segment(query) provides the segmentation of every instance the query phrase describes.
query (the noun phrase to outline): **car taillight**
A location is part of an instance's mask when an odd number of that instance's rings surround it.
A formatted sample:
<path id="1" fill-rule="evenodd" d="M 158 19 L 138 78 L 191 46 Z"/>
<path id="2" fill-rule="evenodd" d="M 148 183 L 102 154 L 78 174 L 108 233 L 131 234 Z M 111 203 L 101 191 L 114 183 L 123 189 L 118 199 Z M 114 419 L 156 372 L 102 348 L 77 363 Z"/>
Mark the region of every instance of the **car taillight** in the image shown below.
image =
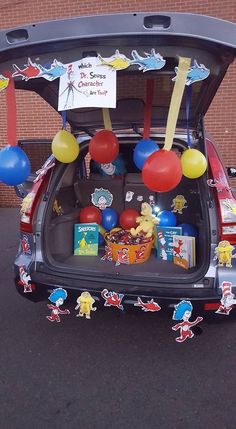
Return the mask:
<path id="1" fill-rule="evenodd" d="M 22 232 L 26 232 L 31 233 L 33 230 L 33 226 L 32 224 L 34 212 L 36 206 L 40 198 L 40 197 L 48 182 L 47 176 L 44 176 L 33 185 L 32 189 L 26 196 L 22 201 L 20 213 L 21 213 L 20 225 L 20 229 Z"/>
<path id="2" fill-rule="evenodd" d="M 232 244 L 236 244 L 236 200 L 232 194 L 228 180 L 226 176 L 224 168 L 216 149 L 212 142 L 206 138 L 206 144 L 210 168 L 212 175 L 212 180 L 208 181 L 209 186 L 215 187 L 215 198 L 218 212 L 219 220 L 219 234 L 220 240 L 227 240 Z"/>

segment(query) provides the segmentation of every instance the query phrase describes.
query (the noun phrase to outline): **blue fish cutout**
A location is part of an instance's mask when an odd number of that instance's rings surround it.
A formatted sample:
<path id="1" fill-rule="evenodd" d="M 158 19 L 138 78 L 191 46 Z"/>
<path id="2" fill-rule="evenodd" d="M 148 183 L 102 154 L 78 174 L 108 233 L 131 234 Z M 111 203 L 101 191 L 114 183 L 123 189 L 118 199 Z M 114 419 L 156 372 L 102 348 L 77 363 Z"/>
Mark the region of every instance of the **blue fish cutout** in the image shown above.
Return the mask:
<path id="1" fill-rule="evenodd" d="M 190 68 L 187 75 L 186 85 L 191 85 L 192 83 L 206 79 L 209 75 L 210 74 L 210 70 L 208 69 L 202 64 L 199 65 L 195 59 L 194 61 L 194 65 L 191 67 Z M 177 76 L 178 68 L 179 67 L 175 67 L 175 72 Z M 171 80 L 174 81 L 176 80 L 176 76 Z"/>
<path id="2" fill-rule="evenodd" d="M 134 59 L 130 61 L 130 65 L 135 65 L 135 64 L 139 65 L 139 70 L 143 70 L 143 72 L 149 71 L 152 70 L 158 70 L 164 67 L 166 63 L 166 59 L 165 61 L 162 56 L 158 53 L 156 53 L 154 48 L 152 48 L 150 53 L 145 53 L 146 57 L 141 57 L 135 49 L 131 53 L 133 58 Z"/>
<path id="3" fill-rule="evenodd" d="M 50 81 L 52 81 L 60 77 L 66 73 L 67 69 L 67 67 L 63 64 L 55 59 L 54 60 L 49 67 L 40 65 L 38 66 L 40 69 L 40 75 L 37 77 L 42 77 Z"/>

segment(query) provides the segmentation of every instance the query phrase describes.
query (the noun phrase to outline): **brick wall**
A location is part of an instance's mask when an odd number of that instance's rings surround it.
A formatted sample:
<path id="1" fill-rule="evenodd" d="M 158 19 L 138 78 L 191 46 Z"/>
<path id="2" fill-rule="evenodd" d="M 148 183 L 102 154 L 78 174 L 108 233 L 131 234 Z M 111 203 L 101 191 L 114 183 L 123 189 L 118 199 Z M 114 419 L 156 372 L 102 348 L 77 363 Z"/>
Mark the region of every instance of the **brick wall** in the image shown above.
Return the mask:
<path id="1" fill-rule="evenodd" d="M 1 28 L 10 28 L 27 23 L 33 23 L 53 19 L 77 16 L 118 12 L 159 11 L 177 11 L 197 13 L 208 15 L 236 22 L 236 11 L 235 0 L 198 0 L 198 2 L 191 0 L 148 0 L 131 0 L 127 3 L 123 0 L 96 0 L 84 0 L 80 2 L 76 0 L 33 0 L 1 0 Z M 236 165 L 235 143 L 236 139 L 236 105 L 234 92 L 236 85 L 236 66 L 232 65 L 218 92 L 206 117 L 205 123 L 210 134 L 219 145 L 226 165 Z M 39 96 L 21 91 L 17 91 L 17 135 L 18 139 L 35 138 L 52 138 L 61 125 L 59 115 L 50 108 Z M 0 183 L 0 206 L 14 206 L 20 204 L 12 189 Z M 0 113 L 0 148 L 6 144 L 6 124 L 5 95 L 3 91 L 0 95 L 0 103 L 2 107 Z"/>

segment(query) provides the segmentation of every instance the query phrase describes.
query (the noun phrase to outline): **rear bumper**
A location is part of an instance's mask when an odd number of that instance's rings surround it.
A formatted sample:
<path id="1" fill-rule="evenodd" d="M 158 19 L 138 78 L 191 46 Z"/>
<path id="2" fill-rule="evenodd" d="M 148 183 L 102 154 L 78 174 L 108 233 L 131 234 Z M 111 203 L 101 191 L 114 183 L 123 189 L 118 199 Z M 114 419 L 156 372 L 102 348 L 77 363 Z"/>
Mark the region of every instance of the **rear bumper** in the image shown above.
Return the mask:
<path id="1" fill-rule="evenodd" d="M 174 286 L 170 284 L 161 284 L 154 286 L 139 285 L 137 286 L 119 283 L 114 285 L 109 279 L 89 280 L 79 280 L 75 278 L 54 276 L 37 272 L 32 273 L 32 282 L 34 286 L 33 291 L 25 294 L 23 286 L 19 284 L 19 278 L 17 274 L 17 266 L 16 268 L 15 284 L 18 292 L 25 297 L 33 301 L 39 301 L 46 300 L 53 289 L 59 287 L 65 288 L 68 293 L 68 299 L 76 299 L 81 292 L 85 290 L 89 291 L 94 298 L 98 301 L 104 302 L 101 292 L 104 288 L 124 295 L 122 302 L 128 305 L 134 305 L 138 297 L 146 298 L 147 300 L 152 298 L 157 301 L 165 303 L 169 305 L 177 303 L 183 299 L 187 299 L 204 304 L 210 302 L 219 302 L 221 298 L 214 286 L 214 279 L 203 279 L 203 283 L 178 285 Z"/>

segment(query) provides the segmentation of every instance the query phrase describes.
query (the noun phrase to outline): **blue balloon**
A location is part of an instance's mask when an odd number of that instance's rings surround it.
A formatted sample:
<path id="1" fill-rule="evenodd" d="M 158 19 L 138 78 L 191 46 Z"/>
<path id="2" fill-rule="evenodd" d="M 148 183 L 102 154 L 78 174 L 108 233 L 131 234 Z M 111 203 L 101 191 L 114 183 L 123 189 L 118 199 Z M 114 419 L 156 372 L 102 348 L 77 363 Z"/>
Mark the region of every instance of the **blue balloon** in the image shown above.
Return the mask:
<path id="1" fill-rule="evenodd" d="M 142 170 L 144 164 L 147 158 L 153 153 L 159 150 L 159 146 L 152 140 L 148 139 L 141 139 L 136 145 L 134 150 L 133 159 L 136 166 L 141 170 Z"/>
<path id="2" fill-rule="evenodd" d="M 18 185 L 24 182 L 28 177 L 30 173 L 30 162 L 26 154 L 20 147 L 16 146 L 8 146 L 0 151 L 0 180 L 7 185 L 14 185 L 12 186 Z"/>
<path id="3" fill-rule="evenodd" d="M 176 226 L 177 222 L 176 216 L 170 211 L 165 210 L 159 213 L 158 214 L 158 224 L 159 226 L 168 227 L 172 227 Z"/>
<path id="4" fill-rule="evenodd" d="M 99 232 L 98 243 L 99 245 L 103 245 L 105 240 L 104 239 L 103 235 Z"/>
<path id="5" fill-rule="evenodd" d="M 117 213 L 114 209 L 110 208 L 105 208 L 107 209 L 102 210 L 102 225 L 106 230 L 110 230 L 116 226 L 118 222 L 118 215 Z"/>
<path id="6" fill-rule="evenodd" d="M 198 238 L 198 234 L 199 235 L 197 230 L 193 225 L 185 223 L 181 223 L 183 224 L 177 225 L 182 228 L 182 235 L 187 236 L 192 236 L 196 238 Z"/>

